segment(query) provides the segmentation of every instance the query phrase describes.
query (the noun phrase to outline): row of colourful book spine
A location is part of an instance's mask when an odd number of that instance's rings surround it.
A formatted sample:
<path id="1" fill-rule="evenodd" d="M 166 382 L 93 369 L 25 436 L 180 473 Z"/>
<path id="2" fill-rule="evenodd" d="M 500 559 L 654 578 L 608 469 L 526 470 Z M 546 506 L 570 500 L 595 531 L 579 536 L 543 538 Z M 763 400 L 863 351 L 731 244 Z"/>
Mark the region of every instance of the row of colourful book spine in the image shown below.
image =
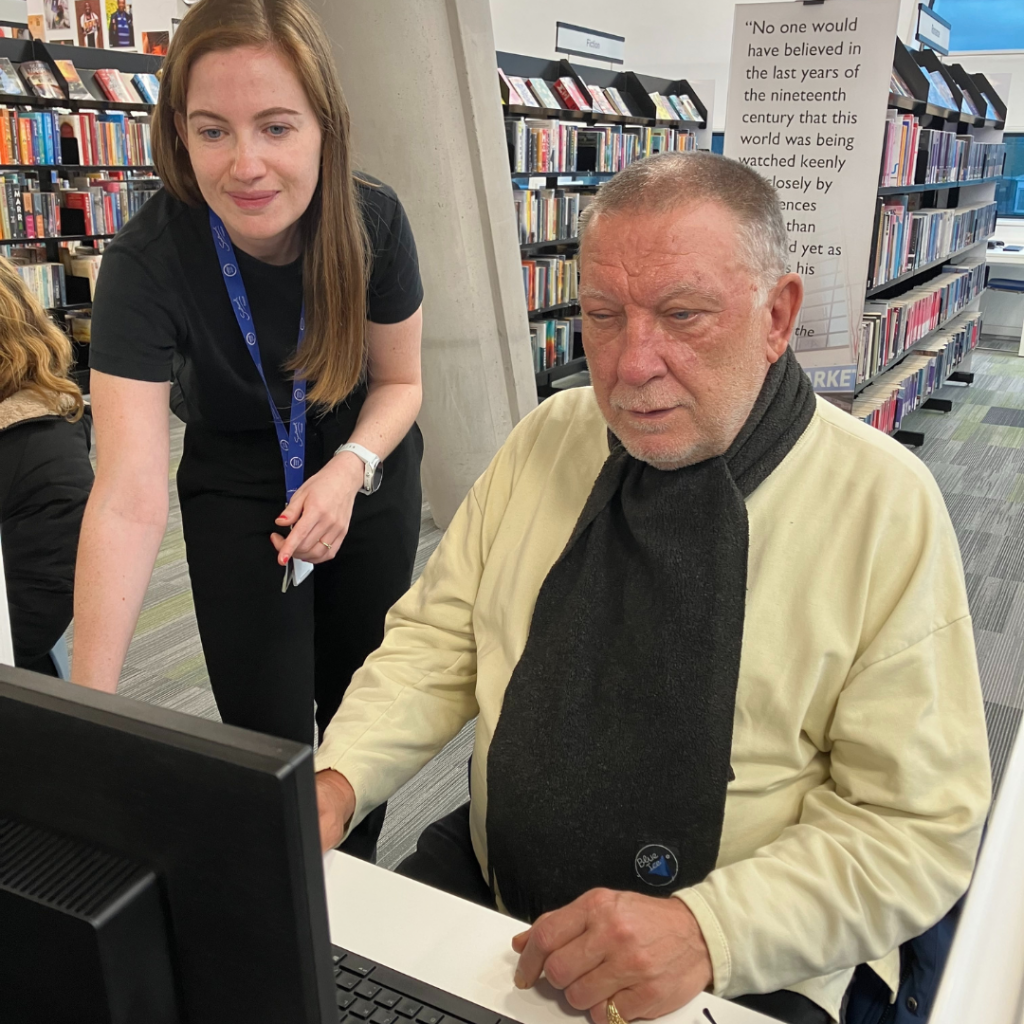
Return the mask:
<path id="1" fill-rule="evenodd" d="M 530 331 L 535 373 L 547 370 L 566 364 L 571 360 L 575 335 L 581 332 L 581 321 L 577 318 L 571 319 L 548 319 L 533 321 L 530 325 Z"/>
<path id="2" fill-rule="evenodd" d="M 27 287 L 45 308 L 66 305 L 65 268 L 61 263 L 46 262 L 40 263 L 16 263 L 15 269 Z"/>
<path id="3" fill-rule="evenodd" d="M 984 240 L 995 230 L 996 202 L 971 204 L 956 208 L 909 211 L 908 196 L 891 196 L 883 201 L 879 210 L 876 243 L 869 272 L 869 287 L 876 287 L 926 264 L 931 263 L 967 246 Z"/>
<path id="4" fill-rule="evenodd" d="M 65 140 L 74 140 L 71 155 L 76 148 L 80 165 L 151 166 L 153 162 L 151 144 L 151 130 L 148 121 L 134 118 L 122 112 L 97 113 L 88 111 L 60 115 L 60 131 Z"/>
<path id="5" fill-rule="evenodd" d="M 54 193 L 44 192 L 32 188 L 23 175 L 9 173 L 0 175 L 0 230 L 4 239 L 27 239 L 51 237 L 60 233 L 60 222 L 57 198 Z"/>
<path id="6" fill-rule="evenodd" d="M 866 301 L 860 330 L 858 354 L 858 383 L 873 376 L 934 330 L 960 313 L 986 286 L 986 260 L 977 257 L 961 264 L 946 266 L 938 277 L 893 299 Z"/>
<path id="7" fill-rule="evenodd" d="M 874 427 L 888 433 L 900 429 L 905 416 L 919 407 L 922 401 L 943 383 L 968 353 L 976 347 L 981 334 L 981 313 L 967 314 L 936 335 L 926 349 L 913 353 L 867 388 L 855 399 L 852 410 L 854 416 Z"/>
<path id="8" fill-rule="evenodd" d="M 0 105 L 0 164 L 56 164 L 61 162 L 60 130 L 56 115 L 51 111 L 24 111 Z"/>
<path id="9" fill-rule="evenodd" d="M 509 117 L 506 121 L 506 133 L 512 173 L 616 173 L 635 161 L 660 152 L 693 150 L 697 148 L 697 138 L 692 132 L 664 127 L 609 125 L 584 126 L 567 122 Z M 580 159 L 586 153 L 587 159 Z"/>
<path id="10" fill-rule="evenodd" d="M 516 212 L 520 244 L 534 243 L 575 238 L 578 233 L 579 216 L 581 211 L 581 196 L 579 192 L 557 189 L 527 189 L 514 191 L 513 196 Z"/>
<path id="11" fill-rule="evenodd" d="M 538 310 L 578 300 L 578 261 L 576 257 L 554 256 L 522 260 L 523 282 L 528 311 Z"/>

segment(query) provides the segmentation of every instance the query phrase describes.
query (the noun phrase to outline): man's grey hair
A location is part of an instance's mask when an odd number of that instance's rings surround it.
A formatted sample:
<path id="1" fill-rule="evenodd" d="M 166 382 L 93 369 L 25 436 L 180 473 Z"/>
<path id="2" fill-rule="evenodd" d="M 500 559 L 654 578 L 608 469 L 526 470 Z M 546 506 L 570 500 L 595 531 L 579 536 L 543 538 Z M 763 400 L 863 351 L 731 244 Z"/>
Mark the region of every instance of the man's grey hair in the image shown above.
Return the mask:
<path id="1" fill-rule="evenodd" d="M 602 186 L 581 216 L 579 234 L 582 248 L 587 232 L 597 218 L 625 213 L 662 212 L 700 202 L 713 201 L 732 211 L 739 221 L 743 254 L 747 265 L 757 282 L 759 303 L 765 301 L 770 291 L 786 271 L 788 238 L 781 209 L 775 189 L 764 177 L 738 161 L 705 151 L 659 154 L 633 163 Z"/>

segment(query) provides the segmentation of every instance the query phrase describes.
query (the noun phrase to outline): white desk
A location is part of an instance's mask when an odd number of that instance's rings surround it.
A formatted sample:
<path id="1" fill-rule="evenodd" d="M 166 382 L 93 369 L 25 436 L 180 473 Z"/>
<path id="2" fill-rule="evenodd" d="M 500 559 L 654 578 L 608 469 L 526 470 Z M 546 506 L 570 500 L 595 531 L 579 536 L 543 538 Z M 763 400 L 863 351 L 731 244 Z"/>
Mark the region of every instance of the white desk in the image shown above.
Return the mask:
<path id="1" fill-rule="evenodd" d="M 522 924 L 510 918 L 332 850 L 323 858 L 331 936 L 333 943 L 525 1024 L 589 1024 L 587 1015 L 568 1006 L 559 993 L 543 981 L 532 990 L 518 991 L 512 981 L 517 958 L 510 946 L 512 936 L 524 929 Z M 717 1024 L 770 1024 L 772 1019 L 704 993 L 682 1009 L 662 1018 L 665 1024 L 710 1024 L 701 1011 L 708 1008 Z"/>
<path id="2" fill-rule="evenodd" d="M 983 331 L 1006 337 L 1021 337 L 1018 355 L 1024 356 L 1024 295 L 990 290 L 984 293 L 981 300 L 981 307 L 983 318 Z M 1024 251 L 1011 252 L 995 249 L 986 251 L 986 259 L 990 269 L 990 277 L 1024 279 Z"/>

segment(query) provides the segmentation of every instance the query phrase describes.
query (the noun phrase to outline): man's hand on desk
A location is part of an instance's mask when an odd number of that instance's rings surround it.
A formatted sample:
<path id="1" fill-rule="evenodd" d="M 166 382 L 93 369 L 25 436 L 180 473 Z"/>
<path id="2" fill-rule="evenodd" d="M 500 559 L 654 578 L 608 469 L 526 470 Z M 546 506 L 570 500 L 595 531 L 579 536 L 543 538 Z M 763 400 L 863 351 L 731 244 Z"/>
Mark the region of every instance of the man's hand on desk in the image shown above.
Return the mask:
<path id="1" fill-rule="evenodd" d="M 356 798 L 352 787 L 346 778 L 338 772 L 329 769 L 317 773 L 315 777 L 322 852 L 336 847 L 344 836 L 346 827 L 354 812 L 356 804 Z"/>
<path id="2" fill-rule="evenodd" d="M 625 1020 L 652 1019 L 681 1007 L 710 985 L 713 977 L 711 960 L 699 926 L 686 904 L 676 898 L 656 898 L 628 892 L 594 888 L 564 908 L 540 916 L 531 928 L 513 938 L 513 949 L 521 955 L 514 980 L 519 988 L 531 987 L 543 973 L 554 987 L 563 991 L 571 1007 L 589 1011 L 595 1024 L 606 1024 L 606 1002 L 611 999 Z"/>

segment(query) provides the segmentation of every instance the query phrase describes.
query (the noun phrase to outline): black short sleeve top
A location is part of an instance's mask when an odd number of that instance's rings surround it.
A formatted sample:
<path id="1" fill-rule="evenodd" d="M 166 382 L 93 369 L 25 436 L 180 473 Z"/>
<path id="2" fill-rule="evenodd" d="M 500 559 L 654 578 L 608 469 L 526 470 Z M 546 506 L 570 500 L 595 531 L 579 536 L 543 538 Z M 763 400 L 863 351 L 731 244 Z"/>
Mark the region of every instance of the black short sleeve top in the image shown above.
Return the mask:
<path id="1" fill-rule="evenodd" d="M 192 208 L 161 190 L 124 227 L 104 254 L 94 298 L 89 367 L 111 375 L 156 383 L 175 379 L 180 384 L 189 423 L 198 423 L 215 430 L 234 431 L 272 428 L 273 421 L 264 387 L 238 328 L 221 274 L 205 204 Z M 357 193 L 372 255 L 367 296 L 367 318 L 374 323 L 401 323 L 419 308 L 423 296 L 414 238 L 403 208 L 393 189 L 363 174 L 357 180 Z M 285 423 L 290 415 L 290 377 L 283 367 L 295 352 L 302 299 L 302 258 L 283 266 L 267 264 L 235 249 L 251 308 L 268 384 Z"/>

